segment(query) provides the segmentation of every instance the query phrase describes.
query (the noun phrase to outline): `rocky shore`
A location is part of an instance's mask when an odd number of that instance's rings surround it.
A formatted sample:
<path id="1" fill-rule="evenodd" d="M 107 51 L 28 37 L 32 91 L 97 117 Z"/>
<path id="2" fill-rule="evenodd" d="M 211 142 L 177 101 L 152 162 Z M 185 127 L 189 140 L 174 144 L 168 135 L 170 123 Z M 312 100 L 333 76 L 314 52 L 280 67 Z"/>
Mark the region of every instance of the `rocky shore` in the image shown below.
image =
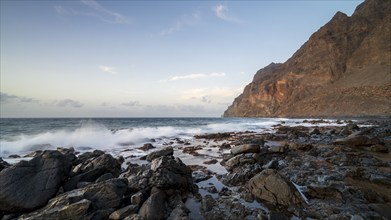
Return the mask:
<path id="1" fill-rule="evenodd" d="M 120 155 L 115 156 L 99 150 L 81 153 L 72 148 L 59 148 L 55 150 L 35 151 L 26 156 L 26 160 L 13 164 L 0 159 L 0 218 L 4 220 L 17 219 L 141 219 L 149 220 L 164 219 L 322 219 L 391 219 L 391 121 L 335 121 L 309 120 L 295 126 L 286 126 L 283 121 L 272 129 L 258 132 L 238 132 L 198 135 L 191 139 L 170 138 L 161 146 L 155 146 L 153 141 L 136 149 L 124 149 Z"/>

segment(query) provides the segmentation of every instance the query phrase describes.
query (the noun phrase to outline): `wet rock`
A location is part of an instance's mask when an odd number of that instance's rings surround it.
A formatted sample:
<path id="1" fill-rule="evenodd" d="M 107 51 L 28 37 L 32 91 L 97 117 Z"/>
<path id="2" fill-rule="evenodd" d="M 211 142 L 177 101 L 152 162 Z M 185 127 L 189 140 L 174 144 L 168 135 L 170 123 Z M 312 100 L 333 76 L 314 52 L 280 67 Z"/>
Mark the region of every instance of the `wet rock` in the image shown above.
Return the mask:
<path id="1" fill-rule="evenodd" d="M 224 143 L 220 145 L 219 149 L 223 150 L 224 149 L 231 149 L 231 145 L 227 143 Z"/>
<path id="2" fill-rule="evenodd" d="M 2 160 L 1 156 L 0 158 L 0 171 L 1 171 L 6 168 L 10 166 L 11 165 L 6 162 L 7 161 Z"/>
<path id="3" fill-rule="evenodd" d="M 9 158 L 20 158 L 20 156 L 15 154 L 11 155 L 9 155 Z"/>
<path id="4" fill-rule="evenodd" d="M 230 137 L 231 135 L 232 134 L 228 132 L 226 133 L 215 133 L 211 134 L 197 135 L 193 136 L 198 139 L 217 139 L 215 140 L 221 139 L 225 139 Z"/>
<path id="5" fill-rule="evenodd" d="M 151 192 L 151 196 L 146 200 L 142 206 L 139 211 L 139 215 L 143 217 L 146 220 L 159 220 L 164 219 L 168 216 L 166 215 L 167 207 L 166 200 L 165 202 L 166 197 L 165 193 L 161 190 L 154 188 L 153 192 Z"/>
<path id="6" fill-rule="evenodd" d="M 81 161 L 79 162 L 84 162 L 90 159 L 92 159 L 104 154 L 104 152 L 100 150 L 95 150 L 92 152 L 86 152 L 78 156 L 78 159 Z"/>
<path id="7" fill-rule="evenodd" d="M 268 149 L 269 152 L 272 153 L 284 153 L 286 151 L 286 147 L 283 145 L 279 145 L 277 146 L 273 146 Z"/>
<path id="8" fill-rule="evenodd" d="M 193 171 L 192 174 L 193 181 L 196 183 L 206 180 L 212 177 L 211 176 L 211 175 L 206 173 L 202 171 Z"/>
<path id="9" fill-rule="evenodd" d="M 141 147 L 137 149 L 139 149 L 145 151 L 147 151 L 155 148 L 157 147 L 154 147 L 151 143 L 147 143 L 145 144 Z"/>
<path id="10" fill-rule="evenodd" d="M 257 144 L 242 144 L 244 145 L 235 146 L 231 149 L 231 153 L 234 155 L 236 155 L 244 153 L 256 153 L 260 152 L 260 146 Z"/>
<path id="11" fill-rule="evenodd" d="M 216 202 L 211 195 L 207 195 L 202 199 L 201 203 L 201 207 L 202 211 L 206 213 L 212 210 L 214 205 L 216 204 Z"/>
<path id="12" fill-rule="evenodd" d="M 45 151 L 41 155 L 34 158 L 29 161 L 22 161 L 0 172 L 0 210 L 11 212 L 14 212 L 30 210 L 43 206 L 55 195 L 67 176 L 71 167 L 71 163 L 66 156 L 57 151 Z"/>
<path id="13" fill-rule="evenodd" d="M 279 174 L 275 170 L 269 169 L 263 171 L 251 178 L 248 184 L 248 187 L 252 194 L 258 198 L 269 203 L 273 205 L 278 205 L 287 206 L 295 204 L 299 204 L 303 203 L 301 196 L 292 183 Z"/>
<path id="14" fill-rule="evenodd" d="M 169 188 L 174 188 L 183 191 L 191 191 L 195 190 L 192 179 L 192 173 L 191 169 L 184 164 L 179 158 L 175 158 L 171 156 L 163 156 L 152 161 L 151 166 L 151 170 L 153 171 L 153 175 L 150 181 L 152 186 L 155 186 L 162 189 Z"/>
<path id="15" fill-rule="evenodd" d="M 117 210 L 110 214 L 109 219 L 114 220 L 118 220 L 123 219 L 128 216 L 132 214 L 136 214 L 138 210 L 138 206 L 134 205 L 129 205 Z"/>
<path id="16" fill-rule="evenodd" d="M 319 129 L 317 128 L 315 128 L 310 131 L 310 135 L 319 135 L 320 133 Z"/>
<path id="17" fill-rule="evenodd" d="M 260 164 L 244 164 L 237 167 L 231 172 L 225 176 L 224 176 L 222 180 L 224 184 L 228 185 L 237 186 L 243 184 L 245 184 L 250 179 L 262 170 L 262 168 Z"/>
<path id="18" fill-rule="evenodd" d="M 147 155 L 146 160 L 150 162 L 155 159 L 163 156 L 169 156 L 173 155 L 173 148 L 170 146 L 157 151 L 155 151 Z"/>
<path id="19" fill-rule="evenodd" d="M 109 175 L 108 173 L 112 174 L 113 177 L 118 177 L 121 170 L 121 164 L 118 160 L 114 158 L 109 154 L 102 154 L 99 156 L 91 159 L 79 164 L 73 168 L 72 173 L 73 177 L 70 178 L 64 185 L 64 190 L 69 191 L 77 188 L 78 182 L 94 182 L 100 177 L 105 174 Z"/>

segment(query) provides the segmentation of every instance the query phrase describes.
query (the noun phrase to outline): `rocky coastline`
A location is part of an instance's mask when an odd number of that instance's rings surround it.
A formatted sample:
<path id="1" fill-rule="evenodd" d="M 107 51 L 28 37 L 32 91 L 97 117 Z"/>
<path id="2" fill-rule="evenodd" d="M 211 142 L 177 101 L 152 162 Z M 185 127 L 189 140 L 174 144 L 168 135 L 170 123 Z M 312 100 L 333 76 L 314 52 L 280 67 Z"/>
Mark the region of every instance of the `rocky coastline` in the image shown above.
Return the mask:
<path id="1" fill-rule="evenodd" d="M 309 120 L 295 126 L 286 126 L 283 121 L 271 129 L 257 132 L 236 132 L 196 135 L 191 141 L 173 137 L 161 146 L 155 146 L 153 142 L 144 145 L 137 149 L 124 150 L 122 156 L 114 157 L 110 154 L 99 150 L 81 153 L 72 148 L 58 148 L 54 150 L 36 151 L 26 155 L 26 159 L 14 164 L 10 164 L 0 159 L 0 219 L 119 219 L 133 220 L 180 219 L 323 219 L 391 219 L 391 120 L 385 119 L 364 121 L 334 120 Z"/>

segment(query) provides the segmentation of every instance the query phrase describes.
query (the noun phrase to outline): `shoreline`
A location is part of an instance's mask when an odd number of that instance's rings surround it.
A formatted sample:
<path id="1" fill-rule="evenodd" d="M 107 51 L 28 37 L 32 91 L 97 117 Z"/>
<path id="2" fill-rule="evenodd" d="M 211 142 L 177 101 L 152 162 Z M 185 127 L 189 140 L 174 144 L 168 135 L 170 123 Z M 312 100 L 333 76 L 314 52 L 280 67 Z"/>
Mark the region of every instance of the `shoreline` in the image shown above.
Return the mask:
<path id="1" fill-rule="evenodd" d="M 89 205 L 80 215 L 80 219 L 100 212 L 106 219 L 121 209 L 133 205 L 130 216 L 147 219 L 157 211 L 148 210 L 160 201 L 167 208 L 159 218 L 165 219 L 175 215 L 184 219 L 229 219 L 229 217 L 255 219 L 259 218 L 266 219 L 278 216 L 285 220 L 294 217 L 319 219 L 330 217 L 345 219 L 358 218 L 390 218 L 387 209 L 391 208 L 391 194 L 387 190 L 391 185 L 390 129 L 391 125 L 389 120 L 374 122 L 358 121 L 337 126 L 316 126 L 322 121 L 308 120 L 314 126 L 306 127 L 300 123 L 295 126 L 285 126 L 283 122 L 267 130 L 260 132 L 248 131 L 207 134 L 196 136 L 192 139 L 171 138 L 160 146 L 155 146 L 153 142 L 138 149 L 129 149 L 121 152 L 115 156 L 103 156 L 122 164 L 113 169 L 108 164 L 104 164 L 105 173 L 87 178 L 94 169 L 102 164 L 92 162 L 103 155 L 109 155 L 102 151 L 95 156 L 93 152 L 77 153 L 61 148 L 57 151 L 74 159 L 70 167 L 71 172 L 64 174 L 64 179 L 58 183 L 57 190 L 49 199 L 55 200 L 62 196 L 100 186 L 104 183 L 110 188 L 114 180 L 118 186 L 123 178 L 127 189 L 120 197 L 120 202 L 116 204 L 104 216 L 91 199 L 83 197 Z M 24 217 L 33 217 L 65 214 L 58 210 L 53 214 L 45 202 L 32 209 L 18 209 L 11 213 L 1 208 L 5 206 L 0 201 L 0 214 L 13 219 L 24 213 Z M 142 197 L 137 205 L 124 198 L 132 198 L 141 192 Z M 110 172 L 113 177 L 98 183 L 97 178 Z M 147 179 L 143 188 L 128 190 Z M 73 208 L 72 204 L 63 204 L 60 210 Z M 0 171 L 0 175 L 4 175 L 4 171 L 18 166 L 14 165 Z M 73 187 L 65 187 L 71 180 L 76 182 Z M 285 188 L 272 188 L 276 183 L 282 184 Z M 161 183 L 161 177 L 167 177 L 166 182 Z M 267 186 L 268 192 L 258 190 Z M 4 192 L 0 190 L 0 198 L 4 198 Z M 171 201 L 170 196 L 181 198 Z M 168 180 L 176 177 L 175 183 Z M 167 168 L 164 163 L 172 164 Z M 148 155 L 155 155 L 152 160 Z M 282 194 L 284 190 L 289 194 Z"/>

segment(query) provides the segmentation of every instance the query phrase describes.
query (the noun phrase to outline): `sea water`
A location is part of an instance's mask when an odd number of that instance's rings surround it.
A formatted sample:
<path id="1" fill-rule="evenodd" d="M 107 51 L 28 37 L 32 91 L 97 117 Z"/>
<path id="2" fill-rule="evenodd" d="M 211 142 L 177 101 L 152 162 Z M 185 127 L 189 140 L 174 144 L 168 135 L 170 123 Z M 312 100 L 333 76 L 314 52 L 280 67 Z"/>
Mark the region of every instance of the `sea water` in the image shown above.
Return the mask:
<path id="1" fill-rule="evenodd" d="M 54 149 L 58 147 L 73 147 L 78 151 L 98 149 L 109 152 L 115 150 L 132 149 L 142 146 L 144 143 L 153 142 L 158 146 L 162 143 L 173 138 L 190 139 L 199 134 L 226 132 L 253 131 L 259 132 L 270 130 L 272 126 L 281 123 L 294 125 L 303 121 L 303 119 L 263 118 L 89 118 L 20 118 L 16 119 L 10 118 L 0 118 L 0 157 L 6 157 L 12 154 L 24 154 L 36 150 Z"/>

